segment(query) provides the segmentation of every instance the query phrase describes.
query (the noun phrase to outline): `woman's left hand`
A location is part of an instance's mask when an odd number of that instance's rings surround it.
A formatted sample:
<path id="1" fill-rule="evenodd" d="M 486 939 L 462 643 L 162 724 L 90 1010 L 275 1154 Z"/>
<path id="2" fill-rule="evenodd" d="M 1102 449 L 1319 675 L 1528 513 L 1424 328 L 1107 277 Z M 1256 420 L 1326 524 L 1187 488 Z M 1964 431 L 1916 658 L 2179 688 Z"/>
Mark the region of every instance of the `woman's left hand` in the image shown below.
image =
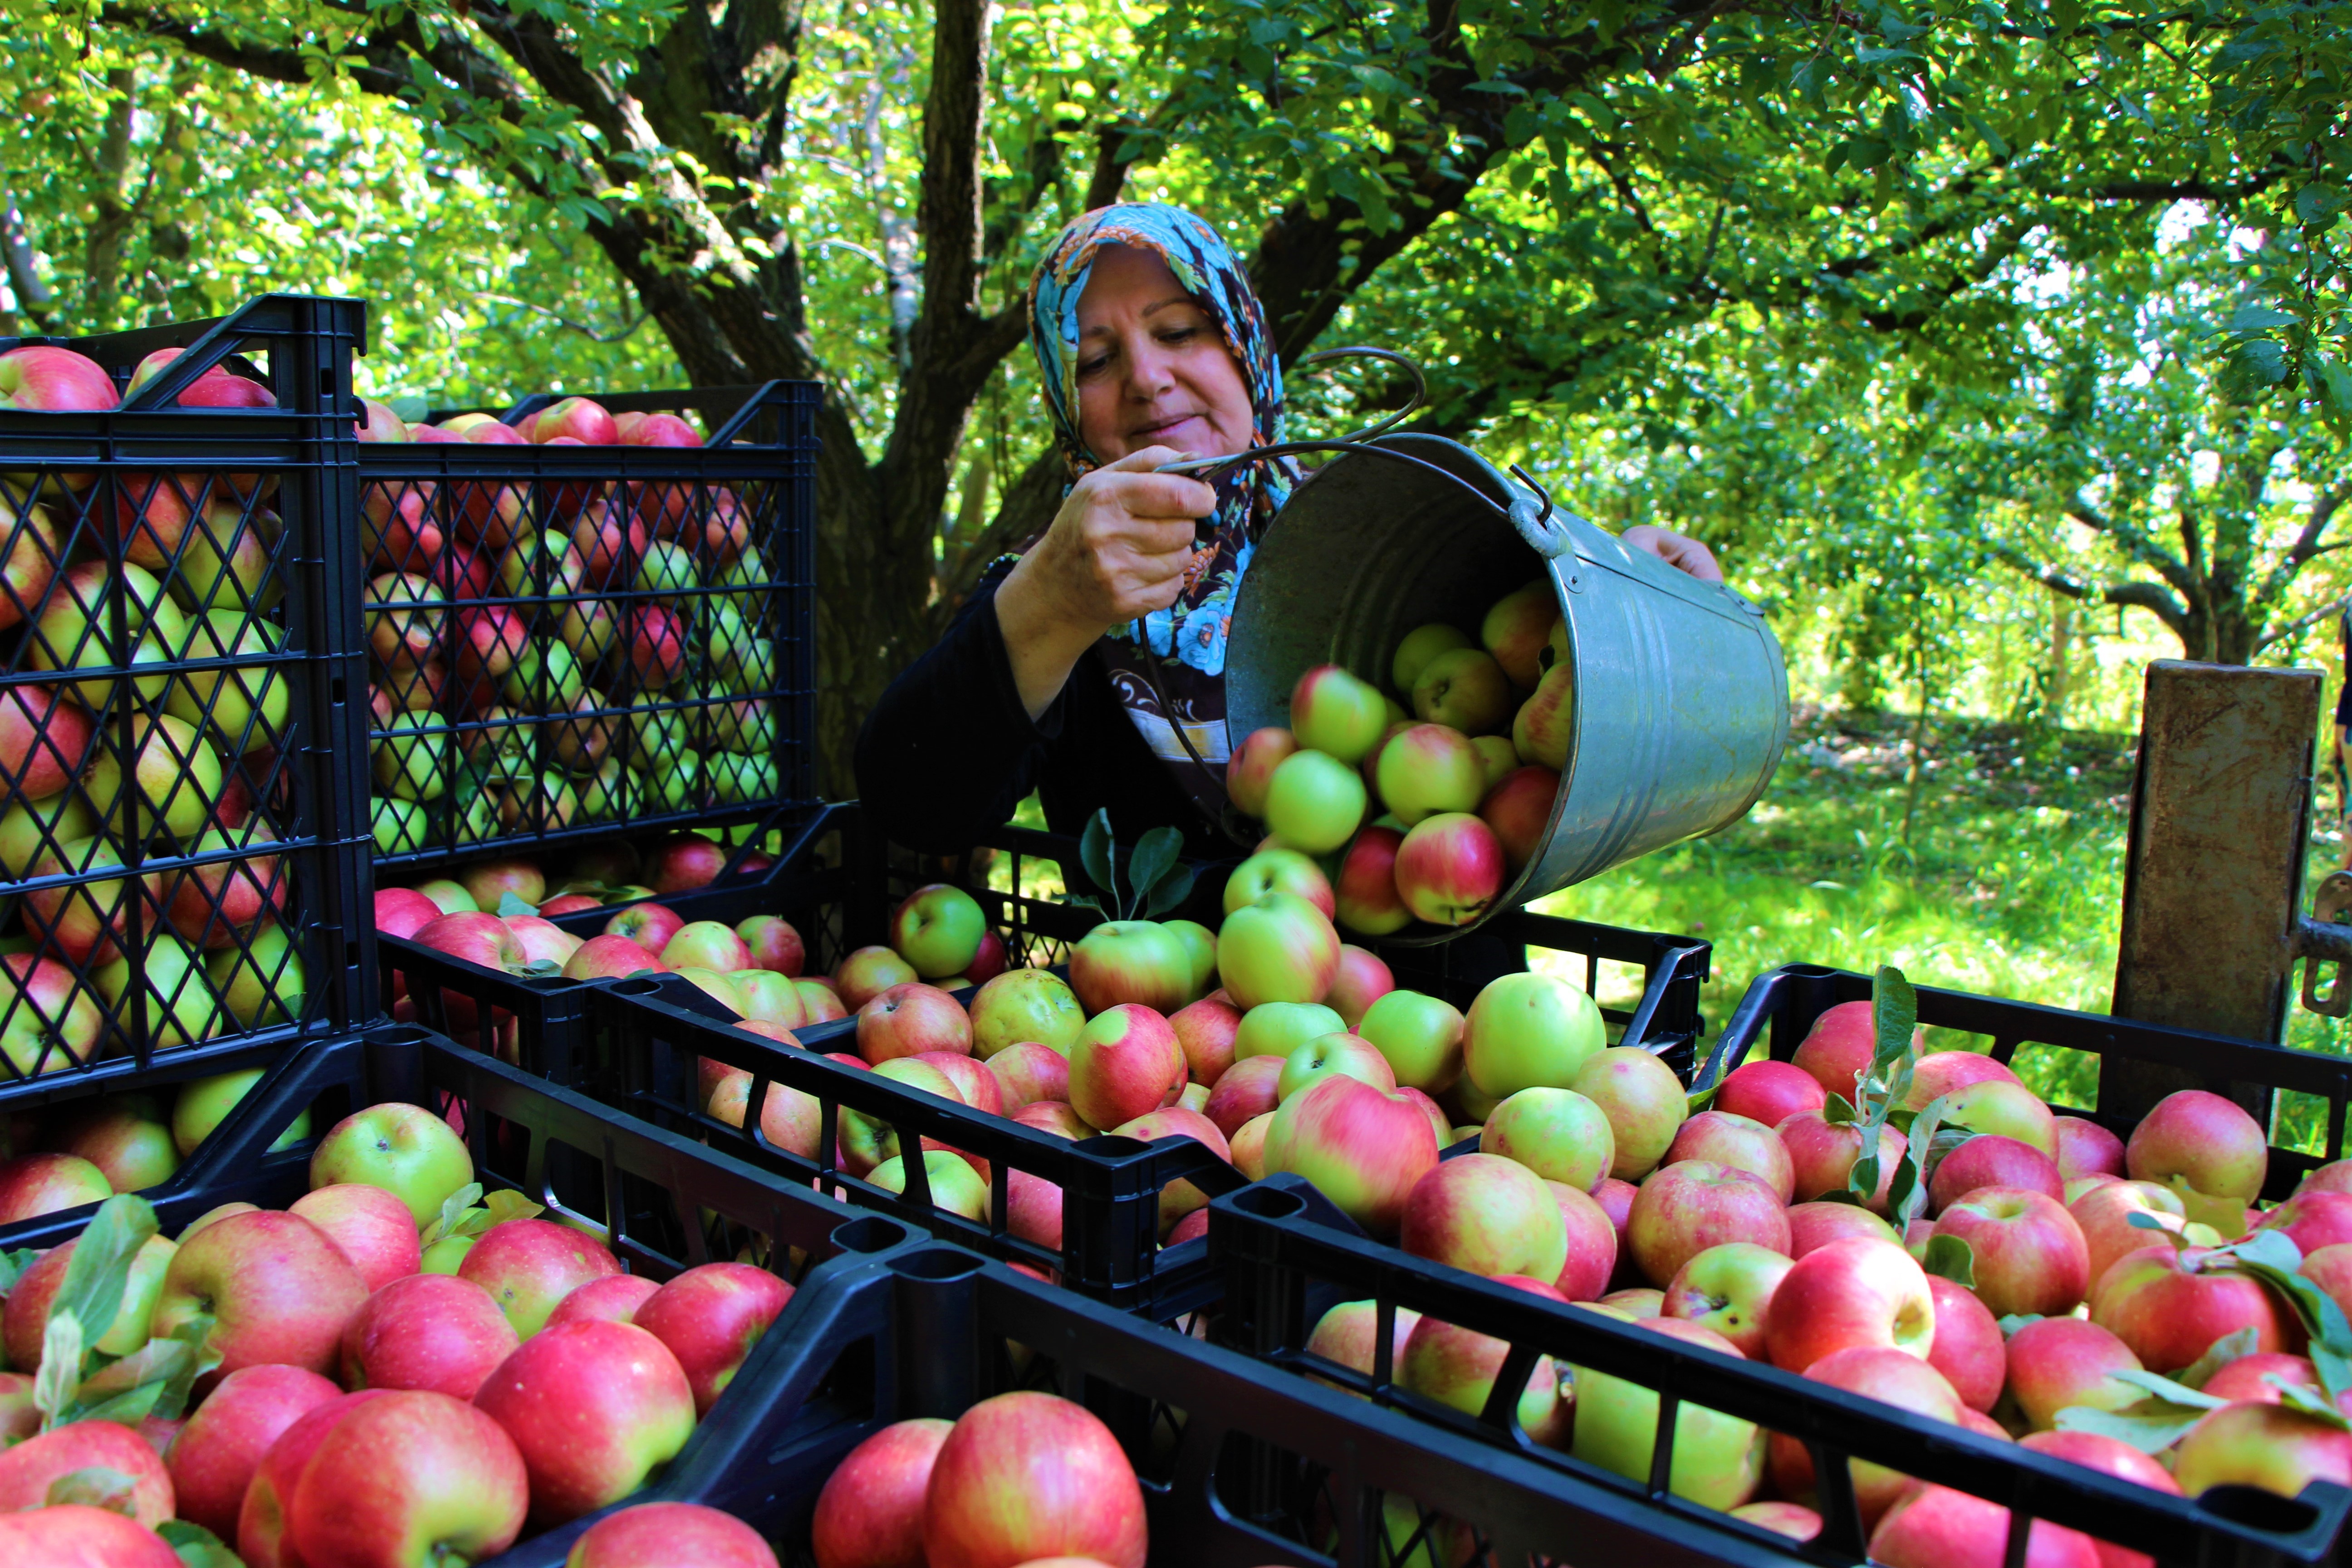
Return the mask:
<path id="1" fill-rule="evenodd" d="M 1723 584 L 1724 574 L 1708 547 L 1693 538 L 1654 525 L 1637 525 L 1625 529 L 1620 536 L 1623 543 L 1646 552 L 1702 582 Z"/>

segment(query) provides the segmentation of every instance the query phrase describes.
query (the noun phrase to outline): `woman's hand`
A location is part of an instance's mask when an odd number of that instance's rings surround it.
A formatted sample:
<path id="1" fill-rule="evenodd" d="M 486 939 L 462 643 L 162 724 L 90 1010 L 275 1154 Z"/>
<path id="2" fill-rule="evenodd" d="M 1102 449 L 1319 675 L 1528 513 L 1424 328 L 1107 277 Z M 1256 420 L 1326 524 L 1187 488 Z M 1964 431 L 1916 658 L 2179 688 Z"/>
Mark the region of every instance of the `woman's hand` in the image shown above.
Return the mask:
<path id="1" fill-rule="evenodd" d="M 1154 447 L 1135 452 L 1077 480 L 1044 538 L 1023 557 L 999 587 L 994 605 L 1019 693 L 1033 720 L 1052 704 L 1077 660 L 1107 630 L 1172 604 L 1194 551 L 1194 521 L 1213 512 L 1216 496 L 1211 485 L 1187 477 L 1150 471 L 1185 455 L 1169 447 Z"/>
<path id="2" fill-rule="evenodd" d="M 1650 553 L 1702 582 L 1719 584 L 1725 581 L 1722 571 L 1709 549 L 1696 539 L 1654 525 L 1637 525 L 1625 529 L 1620 536 L 1623 543 Z"/>

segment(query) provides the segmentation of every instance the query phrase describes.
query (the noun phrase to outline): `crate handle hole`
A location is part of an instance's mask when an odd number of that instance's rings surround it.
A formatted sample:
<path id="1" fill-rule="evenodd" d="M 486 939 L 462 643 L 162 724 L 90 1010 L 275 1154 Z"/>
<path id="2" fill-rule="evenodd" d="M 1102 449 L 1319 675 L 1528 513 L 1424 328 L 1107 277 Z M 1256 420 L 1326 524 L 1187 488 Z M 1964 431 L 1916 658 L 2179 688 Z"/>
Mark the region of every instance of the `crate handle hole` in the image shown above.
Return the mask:
<path id="1" fill-rule="evenodd" d="M 836 1227 L 830 1235 L 831 1244 L 841 1252 L 868 1254 L 882 1252 L 908 1241 L 912 1235 L 906 1226 L 889 1218 L 875 1216 L 850 1221 Z"/>
<path id="2" fill-rule="evenodd" d="M 935 1281 L 948 1281 L 971 1277 L 979 1272 L 982 1261 L 974 1255 L 952 1247 L 937 1247 L 921 1249 L 892 1260 L 889 1265 L 893 1271 L 908 1278 Z"/>
<path id="3" fill-rule="evenodd" d="M 1251 1215 L 1276 1220 L 1294 1218 L 1303 1214 L 1307 1206 L 1304 1199 L 1295 1193 L 1254 1184 L 1231 1195 L 1230 1201 L 1238 1208 Z"/>
<path id="4" fill-rule="evenodd" d="M 2210 1488 L 2196 1500 L 2200 1508 L 2249 1527 L 2277 1533 L 2291 1534 L 2307 1531 L 2318 1520 L 2318 1510 L 2307 1503 L 2250 1486 L 2231 1484 Z"/>

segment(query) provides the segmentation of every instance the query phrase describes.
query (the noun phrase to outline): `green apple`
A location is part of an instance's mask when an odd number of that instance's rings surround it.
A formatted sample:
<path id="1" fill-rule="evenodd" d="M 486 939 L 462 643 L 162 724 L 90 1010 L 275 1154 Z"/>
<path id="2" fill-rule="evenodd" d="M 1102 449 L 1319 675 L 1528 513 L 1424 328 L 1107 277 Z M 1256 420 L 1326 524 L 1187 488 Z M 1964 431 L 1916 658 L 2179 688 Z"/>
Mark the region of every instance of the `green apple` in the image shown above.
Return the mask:
<path id="1" fill-rule="evenodd" d="M 497 569 L 498 586 L 506 596 L 520 598 L 573 595 L 580 590 L 583 565 L 565 533 L 559 531 L 519 535 L 500 558 Z"/>
<path id="2" fill-rule="evenodd" d="M 1761 1481 L 1767 1436 L 1755 1424 L 1687 1403 L 1677 1413 L 1668 1480 L 1671 1493 L 1710 1509 L 1727 1510 L 1748 1501 Z M 1576 1410 L 1571 1452 L 1576 1458 L 1644 1483 L 1650 1476 L 1658 1417 L 1658 1394 L 1645 1386 L 1588 1368 L 1575 1368 Z M 1738 1359 L 1739 1352 L 1717 1333 L 1681 1319 L 1644 1319 L 1634 1326 Z"/>
<path id="3" fill-rule="evenodd" d="M 1277 1102 L 1287 1100 L 1333 1075 L 1346 1076 L 1387 1091 L 1396 1088 L 1391 1072 L 1377 1050 L 1358 1037 L 1342 1031 L 1321 1036 L 1298 1045 L 1286 1057 L 1276 1084 Z"/>
<path id="4" fill-rule="evenodd" d="M 1359 1022 L 1355 1032 L 1374 1046 L 1387 1060 L 1400 1086 L 1414 1088 L 1434 1096 L 1456 1081 L 1462 1070 L 1463 1015 L 1446 1002 L 1415 991 L 1397 988 L 1374 1000 Z"/>
<path id="5" fill-rule="evenodd" d="M 778 768 L 772 755 L 752 756 L 732 752 L 714 752 L 702 759 L 713 795 L 720 804 L 736 805 L 773 798 L 780 791 Z"/>
<path id="6" fill-rule="evenodd" d="M 926 980 L 936 980 L 960 974 L 972 964 L 989 928 L 985 912 L 967 890 L 950 884 L 935 883 L 919 888 L 899 903 L 890 920 L 887 935 L 890 945 Z"/>
<path id="7" fill-rule="evenodd" d="M 97 831 L 97 821 L 81 789 L 68 788 L 43 799 L 16 802 L 0 819 L 0 867 L 14 879 L 27 876 L 32 863 L 47 847 L 93 837 Z"/>
<path id="8" fill-rule="evenodd" d="M 1213 989 L 1217 972 L 1216 938 L 1209 929 L 1198 922 L 1187 920 L 1168 920 L 1159 922 L 1184 945 L 1193 963 L 1192 994 L 1196 999 Z"/>
<path id="9" fill-rule="evenodd" d="M 1033 1042 L 1044 1045 L 1066 1058 L 1086 1023 L 1086 1014 L 1067 984 L 1045 969 L 1016 966 L 991 978 L 981 985 L 969 1005 L 974 1055 L 984 1060 L 1018 1043 Z"/>
<path id="10" fill-rule="evenodd" d="M 1364 782 L 1357 769 L 1321 751 L 1301 750 L 1283 761 L 1275 770 L 1266 794 L 1265 823 L 1285 845 L 1312 856 L 1339 849 L 1355 834 L 1363 818 L 1368 799 Z"/>
<path id="11" fill-rule="evenodd" d="M 579 786 L 580 815 L 583 821 L 625 819 L 634 815 L 639 789 L 635 778 L 617 758 L 608 757 L 600 763 L 594 774 Z"/>
<path id="12" fill-rule="evenodd" d="M 182 1087 L 173 1103 L 171 1122 L 173 1142 L 181 1157 L 187 1158 L 264 1077 L 265 1069 L 253 1068 L 191 1080 Z M 268 1152 L 275 1152 L 306 1141 L 310 1136 L 310 1117 L 306 1108 L 272 1143 Z"/>
<path id="13" fill-rule="evenodd" d="M 410 800 L 431 801 L 447 793 L 450 731 L 442 718 L 430 712 L 404 711 L 394 715 L 382 729 L 373 743 L 374 779 L 383 790 Z"/>
<path id="14" fill-rule="evenodd" d="M 674 542 L 656 540 L 648 543 L 640 559 L 634 586 L 641 593 L 654 596 L 654 603 L 675 603 L 684 592 L 699 585 L 692 552 Z"/>
<path id="15" fill-rule="evenodd" d="M 237 618 L 263 614 L 283 599 L 283 580 L 272 570 L 271 553 L 283 529 L 277 514 L 257 508 L 248 519 L 233 504 L 216 503 L 187 523 L 170 588 L 174 600 L 194 616 L 224 611 Z"/>
<path id="16" fill-rule="evenodd" d="M 505 677 L 499 691 L 515 707 L 528 712 L 548 712 L 571 707 L 586 688 L 582 668 L 572 649 L 560 641 L 537 640 L 527 645 Z"/>
<path id="17" fill-rule="evenodd" d="M 440 1238 L 424 1249 L 419 1268 L 420 1273 L 453 1275 L 457 1273 L 467 1256 L 476 1245 L 478 1237 L 471 1236 L 448 1236 Z"/>
<path id="18" fill-rule="evenodd" d="M 770 583 L 770 579 L 756 545 L 746 544 L 737 555 L 717 576 L 713 586 L 748 589 Z M 731 611 L 739 617 L 757 617 L 766 595 L 759 592 L 739 592 L 716 596 L 721 613 Z"/>
<path id="19" fill-rule="evenodd" d="M 1501 1100 L 1485 1121 L 1480 1139 L 1480 1152 L 1505 1156 L 1530 1169 L 1539 1176 L 1589 1193 L 1610 1173 L 1614 1156 L 1614 1137 L 1608 1117 L 1591 1100 L 1570 1089 L 1537 1087 L 1520 1089 Z"/>
<path id="20" fill-rule="evenodd" d="M 1483 988 L 1465 1016 L 1463 1038 L 1465 1068 L 1469 1079 L 1482 1091 L 1499 1100 L 1529 1087 L 1568 1087 L 1586 1059 L 1605 1047 L 1605 1026 L 1598 1007 L 1587 994 L 1558 976 L 1534 972 L 1501 975 Z"/>
<path id="21" fill-rule="evenodd" d="M 1468 636 L 1457 627 L 1442 624 L 1429 624 L 1413 629 L 1401 641 L 1391 661 L 1391 673 L 1394 688 L 1401 692 L 1411 693 L 1423 669 L 1439 654 L 1459 648 L 1468 648 L 1475 646 Z"/>
<path id="22" fill-rule="evenodd" d="M 166 665 L 185 643 L 187 618 L 149 571 L 129 562 L 111 569 L 100 563 L 88 563 L 57 575 L 42 615 L 30 629 L 24 651 L 31 668 L 58 671 Z M 68 688 L 91 713 L 104 713 L 115 693 L 115 679 L 79 679 Z M 133 677 L 131 687 L 145 703 L 160 703 L 169 681 L 168 675 Z M 130 647 L 116 646 L 113 630 L 117 599 Z"/>
<path id="23" fill-rule="evenodd" d="M 127 755 L 116 743 L 116 727 L 104 726 L 105 742 L 96 750 L 84 781 L 92 806 L 101 818 L 103 831 L 120 837 L 147 837 L 159 828 L 177 838 L 189 838 L 200 832 L 220 797 L 223 775 L 219 753 L 193 724 L 165 714 L 134 726 Z"/>
<path id="24" fill-rule="evenodd" d="M 114 1023 L 134 1044 L 142 1040 L 152 1050 L 192 1045 L 222 1032 L 227 1021 L 197 952 L 172 931 L 152 931 L 137 980 L 128 955 L 100 967 L 93 979 L 114 1016 Z"/>
<path id="25" fill-rule="evenodd" d="M 694 753 L 687 711 L 670 708 L 638 708 L 630 712 L 626 720 L 629 765 L 640 771 L 658 774 L 673 769 Z"/>
<path id="26" fill-rule="evenodd" d="M 1685 1089 L 1675 1072 L 1652 1053 L 1634 1047 L 1619 1047 L 1602 1050 L 1584 1060 L 1569 1086 L 1600 1109 L 1610 1123 L 1614 1155 L 1607 1174 L 1635 1183 L 1650 1173 L 1665 1154 L 1688 1110 Z"/>
<path id="27" fill-rule="evenodd" d="M 254 928 L 246 937 L 246 947 L 231 947 L 211 954 L 206 972 L 224 1006 L 246 1028 L 285 1022 L 299 1013 L 307 992 L 302 959 L 284 927 L 272 919 Z"/>
<path id="28" fill-rule="evenodd" d="M 1389 721 L 1384 700 L 1378 689 L 1339 665 L 1322 665 L 1307 670 L 1296 683 L 1290 700 L 1290 727 L 1301 748 L 1319 752 L 1349 767 L 1362 759 L 1379 742 Z"/>
<path id="29" fill-rule="evenodd" d="M 1326 1035 L 1346 1032 L 1345 1023 L 1335 1010 L 1318 1003 L 1269 1002 L 1251 1008 L 1244 1014 L 1234 1037 L 1234 1059 L 1237 1062 L 1259 1056 L 1279 1056 L 1286 1058 L 1301 1045 Z"/>
<path id="30" fill-rule="evenodd" d="M 428 841 L 428 812 L 422 803 L 380 793 L 371 797 L 371 834 L 377 852 L 387 855 L 425 848 Z"/>
<path id="31" fill-rule="evenodd" d="M 191 670 L 174 679 L 166 700 L 166 711 L 179 720 L 205 727 L 226 752 L 233 755 L 281 744 L 288 723 L 290 684 L 274 665 L 255 665 L 233 668 Z M 191 620 L 185 657 L 196 660 L 276 654 L 282 644 L 285 634 L 274 625 L 226 611 L 215 611 Z"/>
<path id="32" fill-rule="evenodd" d="M 311 1155 L 309 1181 L 312 1189 L 352 1181 L 380 1187 L 402 1199 L 421 1228 L 438 1217 L 448 1196 L 474 1181 L 474 1165 L 464 1143 L 444 1120 L 421 1106 L 387 1101 L 349 1115 L 329 1131 Z"/>

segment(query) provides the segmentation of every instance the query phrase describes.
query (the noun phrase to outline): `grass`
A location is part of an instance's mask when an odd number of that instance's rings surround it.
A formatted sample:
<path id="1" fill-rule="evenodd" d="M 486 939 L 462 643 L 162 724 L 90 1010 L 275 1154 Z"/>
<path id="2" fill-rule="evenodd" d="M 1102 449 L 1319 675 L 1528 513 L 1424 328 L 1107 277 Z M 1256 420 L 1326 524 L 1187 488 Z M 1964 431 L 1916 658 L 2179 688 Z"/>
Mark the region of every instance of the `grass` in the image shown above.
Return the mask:
<path id="1" fill-rule="evenodd" d="M 1891 963 L 1915 982 L 2104 1013 L 2113 988 L 2135 738 L 2095 732 L 2021 733 L 1998 726 L 1941 726 L 1928 735 L 1915 775 L 1909 720 L 1860 721 L 1801 710 L 1778 776 L 1750 816 L 1721 833 L 1628 864 L 1539 902 L 1546 912 L 1706 937 L 1716 945 L 1703 1006 L 1711 1025 L 1721 1025 L 1753 976 L 1788 962 L 1811 962 L 1866 972 Z M 2016 1065 L 2041 1092 L 2071 1104 L 2088 1104 L 2095 1088 L 2095 1062 L 2075 1053 L 2028 1047 Z M 2289 1146 L 2318 1149 L 2325 1106 L 2289 1096 L 2275 1132 Z M 2344 1026 L 2295 1009 L 2288 1043 L 2340 1055 L 2347 1049 Z M 2311 847 L 2313 880 L 2335 864 L 2333 834 Z M 1957 1036 L 1934 1046 L 1981 1046 L 1981 1041 Z"/>

